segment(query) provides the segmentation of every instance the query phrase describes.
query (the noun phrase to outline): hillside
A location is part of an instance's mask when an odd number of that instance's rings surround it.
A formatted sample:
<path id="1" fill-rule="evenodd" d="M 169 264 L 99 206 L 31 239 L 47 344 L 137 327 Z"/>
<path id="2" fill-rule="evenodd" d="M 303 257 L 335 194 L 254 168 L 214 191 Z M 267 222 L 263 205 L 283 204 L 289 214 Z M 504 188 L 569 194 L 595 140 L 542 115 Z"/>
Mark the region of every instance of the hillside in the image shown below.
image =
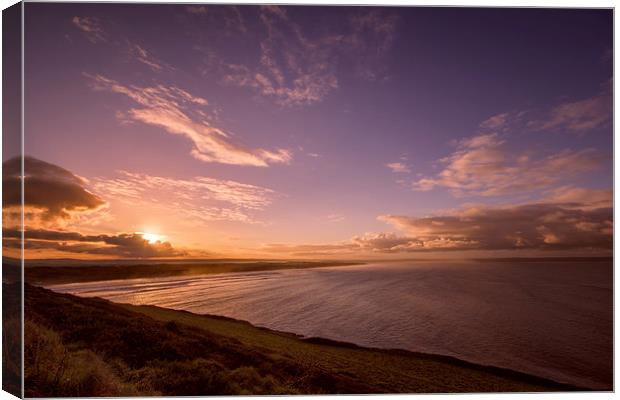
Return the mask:
<path id="1" fill-rule="evenodd" d="M 448 357 L 412 353 L 407 351 L 370 349 L 316 338 L 304 340 L 295 335 L 255 327 L 246 322 L 211 316 L 203 316 L 149 306 L 118 305 L 98 298 L 87 299 L 53 292 L 26 284 L 26 397 L 53 396 L 175 395 L 364 393 L 413 393 L 575 390 L 575 388 L 513 371 L 471 364 Z"/>

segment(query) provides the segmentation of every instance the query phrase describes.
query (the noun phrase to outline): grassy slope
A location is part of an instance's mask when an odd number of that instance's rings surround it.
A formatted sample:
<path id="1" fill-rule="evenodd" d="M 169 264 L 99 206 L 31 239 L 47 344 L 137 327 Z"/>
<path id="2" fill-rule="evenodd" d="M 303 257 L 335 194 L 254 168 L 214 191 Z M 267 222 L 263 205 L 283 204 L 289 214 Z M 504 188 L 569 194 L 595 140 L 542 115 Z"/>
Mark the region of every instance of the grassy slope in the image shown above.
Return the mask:
<path id="1" fill-rule="evenodd" d="M 84 356 L 80 351 L 91 351 L 88 365 L 100 363 L 103 371 L 96 376 L 112 377 L 120 381 L 113 385 L 81 385 L 78 393 L 86 395 L 98 388 L 98 392 L 90 395 L 108 395 L 133 393 L 175 395 L 302 393 L 409 393 L 570 390 L 574 388 L 512 371 L 474 365 L 446 357 L 417 354 L 404 351 L 369 349 L 317 339 L 306 341 L 294 335 L 254 327 L 248 323 L 220 317 L 204 316 L 150 306 L 119 305 L 100 299 L 78 298 L 27 285 L 26 290 L 26 317 L 37 330 L 49 329 L 57 334 L 63 346 L 77 355 L 68 359 L 83 360 Z M 54 387 L 48 383 L 37 385 L 36 378 L 30 378 L 35 395 L 70 395 L 77 390 L 72 387 L 72 392 L 62 386 Z M 125 388 L 120 393 L 109 388 Z"/>
<path id="2" fill-rule="evenodd" d="M 175 263 L 148 264 L 142 265 L 98 265 L 76 266 L 29 266 L 26 262 L 25 274 L 26 282 L 38 285 L 47 285 L 80 282 L 142 278 L 153 278 L 175 276 L 225 273 L 236 272 L 248 272 L 272 270 L 310 268 L 333 266 L 353 265 L 353 262 L 321 261 L 294 261 L 272 262 L 268 261 L 236 262 L 224 261 L 226 262 Z"/>
<path id="3" fill-rule="evenodd" d="M 123 308 L 143 314 L 160 321 L 170 321 L 207 330 L 213 333 L 238 340 L 245 345 L 260 348 L 270 352 L 283 354 L 304 365 L 318 367 L 328 372 L 354 377 L 361 382 L 367 383 L 379 392 L 410 393 L 525 391 L 573 390 L 577 388 L 511 370 L 474 364 L 451 357 L 413 352 L 395 349 L 391 350 L 361 347 L 350 343 L 340 342 L 319 338 L 302 339 L 297 335 L 254 326 L 247 322 L 218 316 L 201 315 L 152 306 L 136 306 L 122 304 Z"/>

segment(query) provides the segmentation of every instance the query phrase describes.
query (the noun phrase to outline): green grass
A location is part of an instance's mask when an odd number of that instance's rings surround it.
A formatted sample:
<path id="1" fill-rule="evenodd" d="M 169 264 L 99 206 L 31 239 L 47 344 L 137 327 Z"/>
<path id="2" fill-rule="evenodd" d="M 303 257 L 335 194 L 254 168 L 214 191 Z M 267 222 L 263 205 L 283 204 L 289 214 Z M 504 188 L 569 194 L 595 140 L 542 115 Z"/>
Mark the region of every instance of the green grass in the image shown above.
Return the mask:
<path id="1" fill-rule="evenodd" d="M 305 366 L 317 368 L 333 373 L 354 377 L 361 382 L 366 383 L 383 393 L 431 393 L 521 391 L 525 392 L 575 389 L 568 386 L 509 370 L 473 364 L 450 357 L 396 350 L 371 349 L 358 346 L 319 338 L 302 339 L 297 335 L 256 327 L 246 322 L 217 316 L 198 315 L 183 311 L 178 311 L 152 306 L 136 306 L 122 304 L 122 308 L 140 313 L 160 321 L 170 321 L 207 330 L 218 335 L 235 339 L 248 346 L 258 348 L 269 353 L 287 357 Z"/>
<path id="2" fill-rule="evenodd" d="M 572 390 L 576 388 L 512 371 L 472 364 L 447 357 L 420 354 L 397 350 L 370 349 L 321 339 L 303 340 L 296 335 L 259 328 L 245 322 L 221 317 L 199 315 L 150 306 L 121 305 L 97 298 L 81 298 L 26 285 L 26 343 L 30 345 L 26 362 L 26 396 L 87 396 L 150 395 L 280 394 L 363 393 L 432 393 L 516 391 L 523 392 Z M 64 365 L 60 373 L 45 365 Z M 48 343 L 34 347 L 31 343 Z M 81 373 L 87 365 L 90 372 Z"/>

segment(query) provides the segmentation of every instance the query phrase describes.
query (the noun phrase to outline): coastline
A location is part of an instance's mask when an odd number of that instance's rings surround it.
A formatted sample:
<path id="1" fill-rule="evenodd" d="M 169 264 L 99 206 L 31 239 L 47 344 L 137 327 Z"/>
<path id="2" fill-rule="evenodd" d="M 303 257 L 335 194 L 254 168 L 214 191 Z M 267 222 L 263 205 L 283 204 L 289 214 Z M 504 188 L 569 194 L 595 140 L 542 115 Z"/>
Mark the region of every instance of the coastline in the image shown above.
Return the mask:
<path id="1" fill-rule="evenodd" d="M 220 315 L 208 314 L 199 314 L 183 310 L 178 310 L 151 305 L 133 305 L 125 303 L 112 303 L 120 306 L 150 315 L 145 309 L 152 309 L 159 313 L 164 312 L 188 314 L 193 317 L 219 320 L 246 325 L 254 329 L 264 331 L 270 334 L 289 336 L 306 343 L 315 345 L 375 352 L 442 362 L 448 363 L 452 365 L 481 371 L 512 379 L 517 379 L 532 384 L 550 386 L 556 388 L 558 392 L 569 391 L 579 391 L 596 392 L 596 389 L 582 387 L 568 383 L 560 382 L 540 376 L 507 368 L 471 362 L 457 357 L 439 354 L 419 352 L 398 348 L 385 348 L 359 345 L 351 342 L 320 337 L 306 337 L 292 332 L 282 331 L 255 325 L 248 321 Z"/>
<path id="2" fill-rule="evenodd" d="M 128 260 L 128 265 L 118 261 L 82 261 L 74 265 L 60 264 L 50 261 L 33 260 L 31 265 L 27 259 L 24 270 L 26 282 L 36 285 L 46 286 L 73 283 L 148 278 L 159 278 L 204 275 L 227 273 L 240 273 L 294 269 L 310 269 L 328 267 L 341 267 L 365 265 L 381 262 L 399 263 L 404 262 L 420 262 L 431 263 L 449 261 L 445 259 L 409 259 L 384 261 L 376 260 L 317 260 L 313 261 L 305 260 L 264 260 L 220 259 L 216 260 L 201 260 L 155 261 L 147 263 L 143 260 Z M 461 261 L 477 263 L 494 261 L 502 263 L 509 262 L 540 263 L 565 262 L 608 262 L 614 259 L 607 257 L 579 257 L 575 258 L 559 257 L 521 257 L 517 258 L 477 258 L 465 259 Z M 16 264 L 13 259 L 3 257 L 3 274 L 13 274 L 17 277 L 21 264 Z"/>
<path id="3" fill-rule="evenodd" d="M 361 265 L 366 263 L 357 261 L 268 261 L 228 262 L 169 263 L 138 264 L 129 266 L 121 265 L 96 265 L 56 266 L 25 266 L 25 274 L 26 282 L 36 285 L 44 286 L 71 283 L 148 278 L 157 278 L 204 275 L 227 273 L 235 273 L 299 269 Z M 11 269 L 12 264 L 4 263 L 5 270 Z"/>
<path id="4" fill-rule="evenodd" d="M 499 386 L 477 379 L 474 385 L 465 385 L 465 390 L 448 383 L 443 389 L 440 384 L 412 386 L 400 382 L 396 385 L 390 383 L 375 393 L 409 393 L 492 392 L 579 391 L 605 391 L 612 390 L 613 384 L 609 387 L 605 385 L 563 382 L 534 373 L 515 370 L 490 364 L 483 364 L 447 355 L 417 352 L 398 348 L 376 348 L 343 341 L 320 337 L 304 337 L 294 333 L 279 331 L 254 325 L 249 322 L 224 316 L 201 314 L 150 305 L 137 306 L 93 298 L 97 301 L 106 302 L 116 307 L 166 323 L 170 322 L 182 324 L 248 343 L 252 347 L 257 345 L 278 354 L 282 348 L 295 347 L 302 343 L 313 347 L 308 352 L 321 352 L 326 349 L 337 352 L 353 350 L 352 359 L 360 355 L 357 353 L 370 352 L 374 354 L 370 363 L 388 364 L 393 362 L 386 359 L 398 359 L 396 363 L 417 364 L 417 368 L 426 363 L 441 364 L 440 370 L 454 369 L 453 374 L 467 377 L 474 372 L 491 378 L 491 382 L 501 377 L 507 385 Z M 312 268 L 359 265 L 364 263 L 342 262 L 335 263 L 327 262 L 312 263 L 304 262 L 261 262 L 256 261 L 247 263 L 222 263 L 201 264 L 201 268 L 214 268 L 208 274 L 263 271 L 273 269 L 285 269 Z M 93 267 L 71 266 L 72 271 L 78 271 L 82 276 Z M 347 386 L 346 393 L 362 393 L 364 389 L 360 385 L 356 391 Z M 337 374 L 343 373 L 346 377 L 350 373 L 348 363 Z M 436 369 L 434 373 L 439 375 L 438 382 L 447 374 Z M 536 259 L 529 262 L 553 262 L 555 259 Z M 361 382 L 372 381 L 373 376 L 364 376 Z M 173 273 L 179 274 L 178 265 L 173 265 Z M 229 269 L 232 265 L 234 270 L 218 271 L 216 267 Z M 276 345 L 271 345 L 275 338 L 283 339 Z M 69 295 L 62 295 L 77 299 L 86 299 Z M 498 262 L 510 262 L 514 260 L 497 260 Z M 158 264 L 147 267 L 158 269 Z M 229 327 L 222 329 L 220 322 Z M 391 374 L 396 375 L 399 371 L 392 370 Z M 262 335 L 272 339 L 257 338 Z M 205 274 L 203 269 L 196 274 Z M 124 267 L 131 271 L 135 267 Z M 590 259 L 578 261 L 594 261 Z"/>
<path id="5" fill-rule="evenodd" d="M 223 363 L 240 359 L 244 361 L 226 368 L 251 368 L 260 379 L 272 379 L 279 382 L 279 386 L 248 389 L 250 394 L 296 393 L 301 394 L 337 393 L 410 393 L 584 391 L 592 390 L 508 369 L 471 363 L 454 357 L 414 352 L 397 349 L 377 349 L 321 338 L 303 338 L 298 335 L 255 326 L 248 322 L 221 316 L 196 314 L 154 306 L 136 306 L 111 302 L 98 298 L 82 298 L 26 284 L 26 317 L 59 332 L 59 336 L 70 348 L 79 348 L 97 355 L 104 364 L 119 357 L 134 368 L 127 376 L 136 376 L 142 369 L 151 367 L 153 361 L 148 361 L 151 353 L 166 358 L 171 350 L 183 352 L 179 360 L 200 356 L 200 347 L 206 342 L 214 342 L 210 346 L 222 354 L 215 355 L 208 353 L 207 359 Z M 161 364 L 157 368 L 179 368 L 175 357 Z M 204 338 L 187 347 L 178 343 L 196 335 Z M 163 351 L 149 348 L 161 346 L 162 339 L 174 335 Z M 160 390 L 161 394 L 178 395 L 191 393 Z M 135 359 L 144 359 L 144 363 L 135 363 Z M 296 371 L 293 377 L 287 371 Z"/>

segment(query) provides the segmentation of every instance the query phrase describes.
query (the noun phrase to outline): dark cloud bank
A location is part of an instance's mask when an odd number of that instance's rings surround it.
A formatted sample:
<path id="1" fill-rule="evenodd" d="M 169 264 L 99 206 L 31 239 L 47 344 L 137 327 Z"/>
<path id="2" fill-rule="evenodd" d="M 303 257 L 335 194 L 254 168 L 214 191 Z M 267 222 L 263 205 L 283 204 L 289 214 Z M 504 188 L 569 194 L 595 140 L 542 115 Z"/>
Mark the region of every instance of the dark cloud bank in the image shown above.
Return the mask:
<path id="1" fill-rule="evenodd" d="M 70 218 L 70 212 L 76 211 L 80 212 L 96 210 L 106 204 L 102 199 L 85 189 L 83 179 L 60 167 L 34 158 L 26 156 L 24 160 L 24 171 L 25 179 L 24 183 L 25 201 L 28 208 L 33 208 L 42 211 L 42 218 L 49 220 Z M 21 158 L 13 158 L 3 163 L 3 208 L 21 206 Z"/>
<path id="2" fill-rule="evenodd" d="M 25 234 L 25 249 L 30 250 L 52 250 L 80 254 L 103 255 L 124 258 L 140 258 L 184 256 L 184 252 L 174 249 L 169 242 L 158 242 L 152 243 L 144 239 L 140 233 L 129 233 L 88 235 L 58 229 L 61 223 L 71 219 L 73 214 L 95 212 L 105 206 L 106 202 L 85 187 L 86 181 L 65 169 L 32 157 L 24 157 L 24 173 L 25 211 L 27 215 Z M 14 158 L 3 163 L 3 212 L 7 217 L 11 212 L 18 213 L 21 205 L 21 158 Z M 3 232 L 3 247 L 8 248 L 19 248 L 21 244 L 21 231 L 18 225 L 9 228 L 6 223 Z"/>
<path id="3" fill-rule="evenodd" d="M 108 255 L 126 258 L 142 258 L 182 256 L 186 253 L 174 249 L 170 243 L 166 242 L 150 243 L 137 233 L 128 233 L 113 235 L 84 235 L 77 232 L 35 229 L 26 231 L 25 235 L 26 239 L 25 248 L 32 250 L 40 250 L 44 249 L 75 253 L 83 253 L 99 255 Z M 3 237 L 10 240 L 5 245 L 19 246 L 19 240 L 22 231 L 15 229 L 4 229 Z"/>
<path id="4" fill-rule="evenodd" d="M 269 251 L 299 255 L 321 254 L 332 255 L 364 252 L 369 253 L 406 253 L 440 251 L 496 251 L 500 250 L 597 252 L 608 255 L 613 247 L 613 213 L 611 191 L 573 190 L 567 193 L 576 199 L 584 194 L 594 201 L 583 202 L 571 201 L 569 197 L 562 195 L 562 203 L 553 198 L 547 202 L 502 206 L 471 206 L 443 214 L 421 218 L 401 215 L 385 215 L 378 218 L 403 232 L 399 234 L 390 232 L 370 233 L 354 237 L 348 241 L 337 244 L 313 245 L 296 245 L 274 244 L 265 247 Z"/>

